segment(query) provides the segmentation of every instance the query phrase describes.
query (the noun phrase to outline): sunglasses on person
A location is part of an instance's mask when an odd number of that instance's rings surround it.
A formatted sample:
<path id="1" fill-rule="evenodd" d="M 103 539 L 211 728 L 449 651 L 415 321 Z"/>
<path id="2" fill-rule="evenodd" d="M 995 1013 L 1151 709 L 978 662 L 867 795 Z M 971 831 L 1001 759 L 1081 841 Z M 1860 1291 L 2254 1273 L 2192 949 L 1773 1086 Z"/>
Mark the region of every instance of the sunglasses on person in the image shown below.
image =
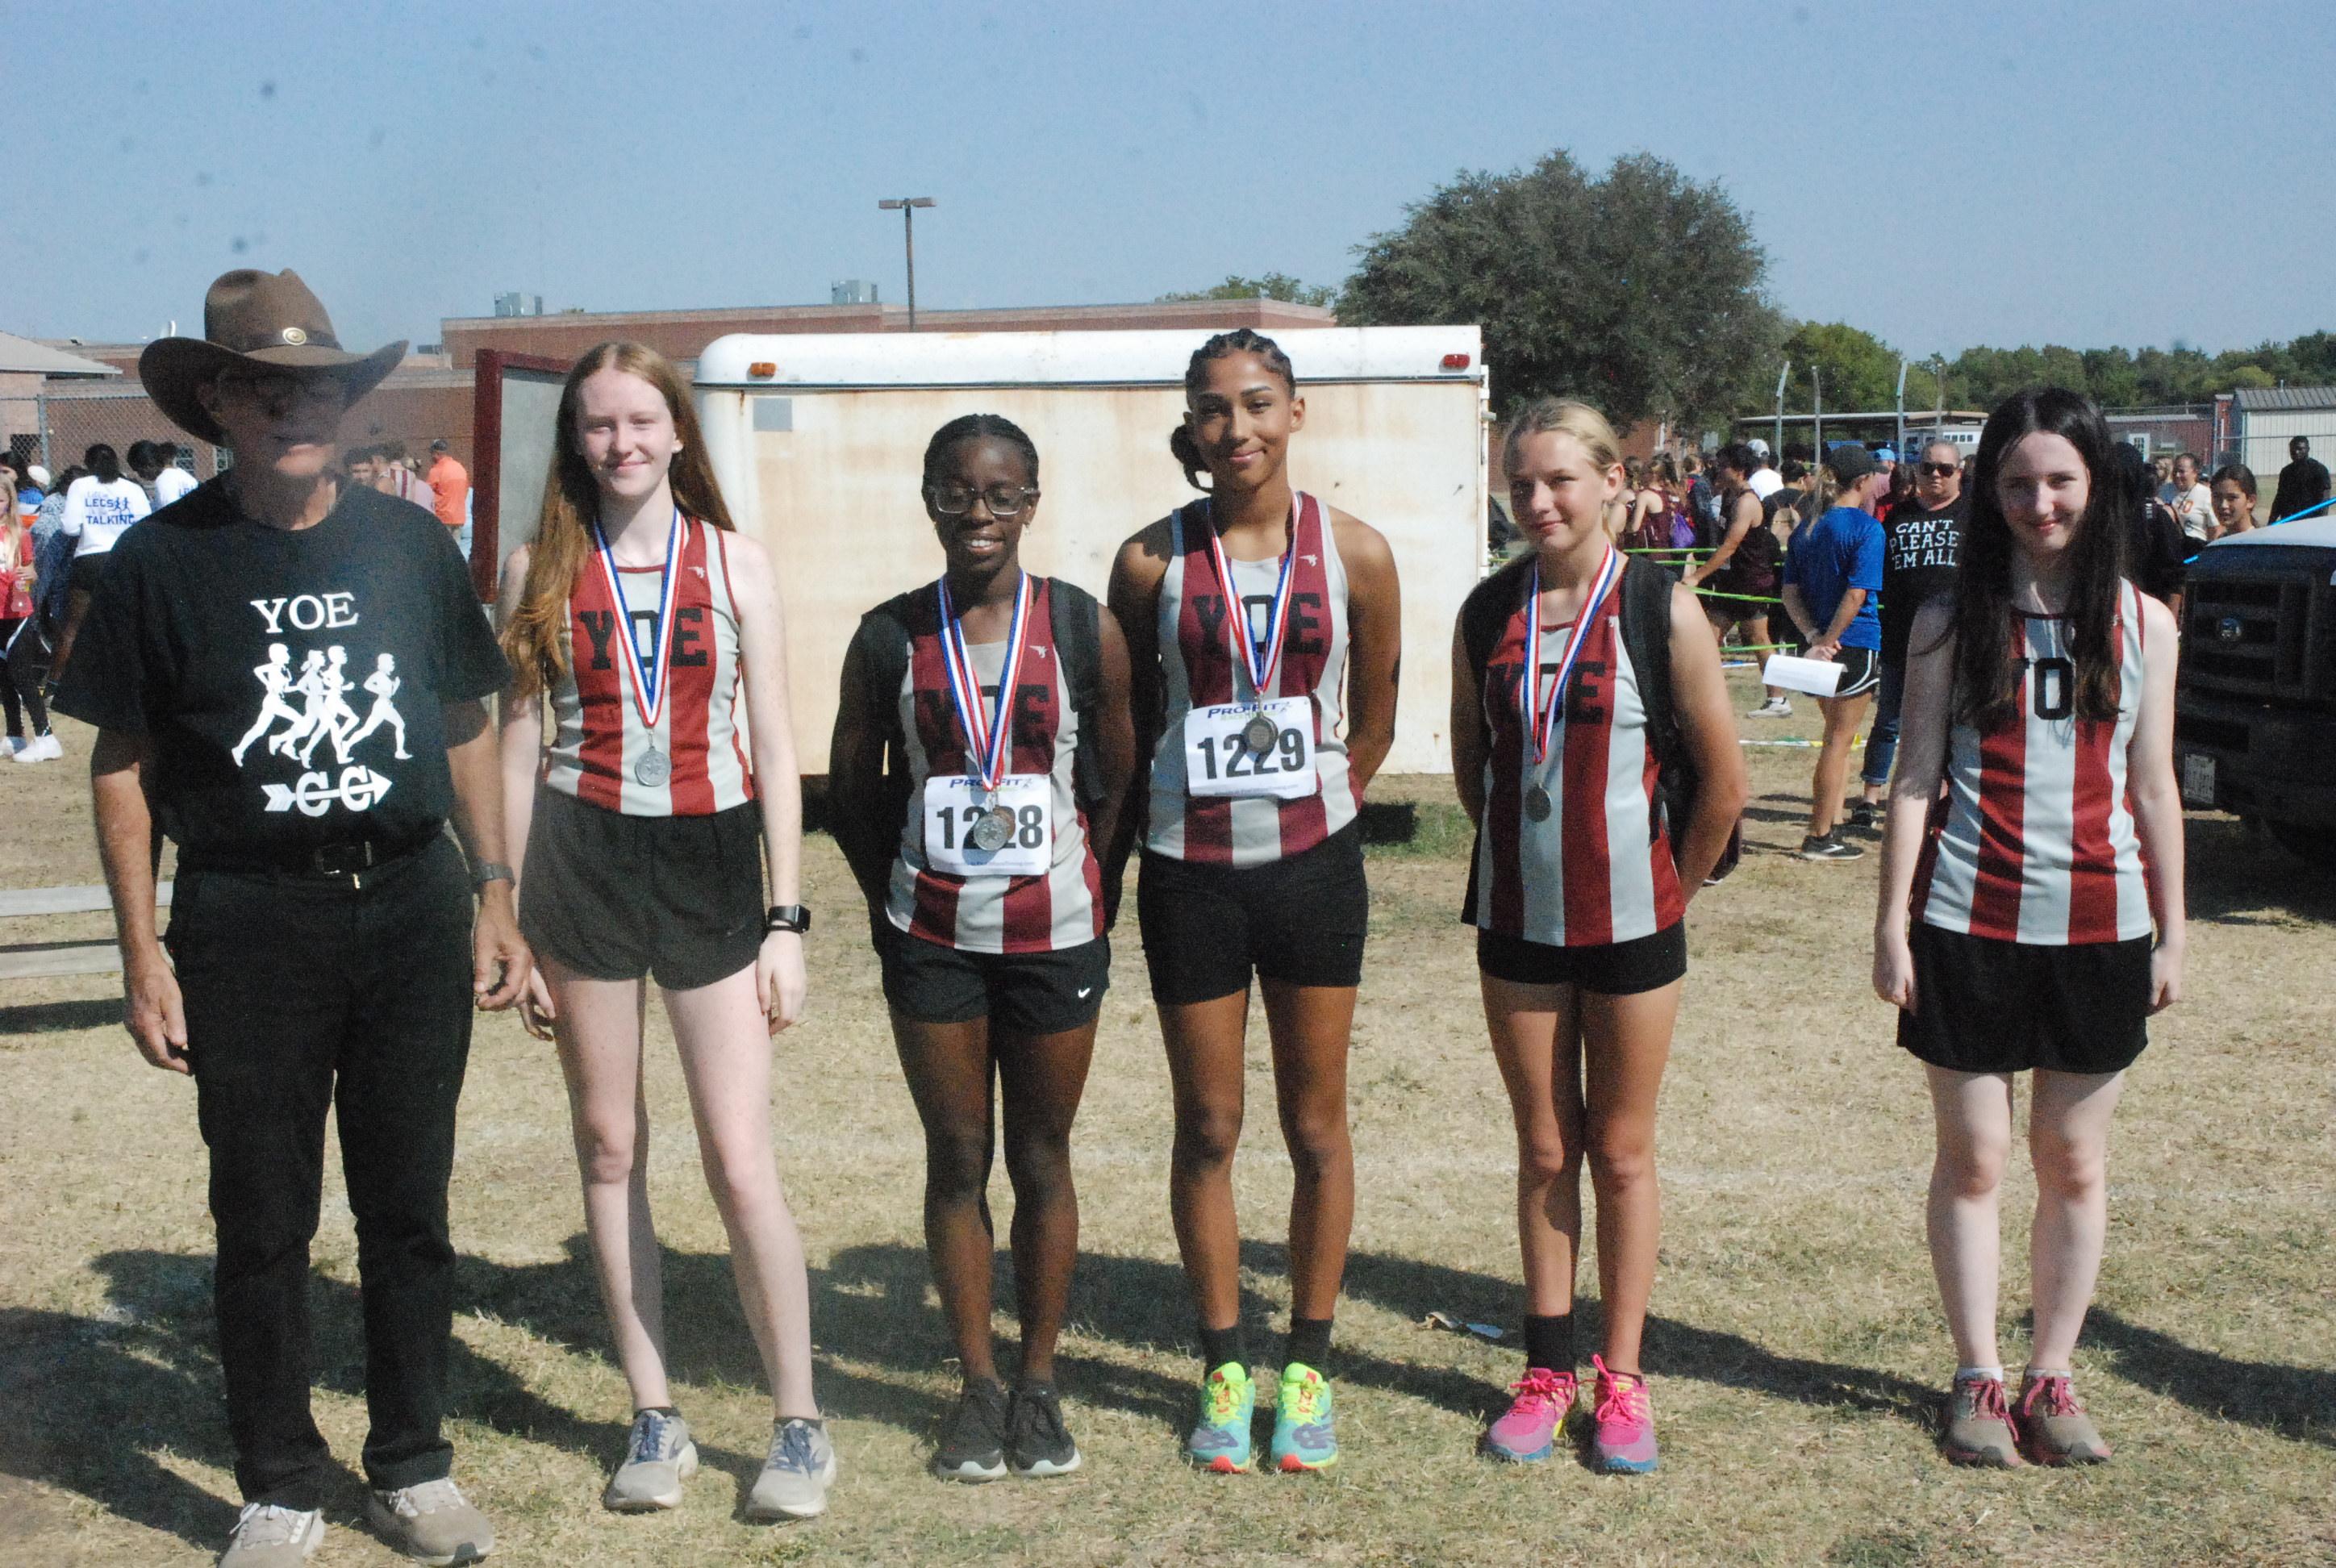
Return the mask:
<path id="1" fill-rule="evenodd" d="M 934 511 L 943 516 L 957 517 L 969 512 L 976 500 L 981 501 L 992 520 L 1007 521 L 1019 514 L 1040 492 L 1031 487 L 998 486 L 983 491 L 961 485 L 926 486 L 925 494 Z"/>
<path id="2" fill-rule="evenodd" d="M 1960 472 L 1961 466 L 1960 463 L 1942 463 L 1926 461 L 1919 464 L 1919 472 L 1922 476 L 1932 478 L 1945 478 Z"/>

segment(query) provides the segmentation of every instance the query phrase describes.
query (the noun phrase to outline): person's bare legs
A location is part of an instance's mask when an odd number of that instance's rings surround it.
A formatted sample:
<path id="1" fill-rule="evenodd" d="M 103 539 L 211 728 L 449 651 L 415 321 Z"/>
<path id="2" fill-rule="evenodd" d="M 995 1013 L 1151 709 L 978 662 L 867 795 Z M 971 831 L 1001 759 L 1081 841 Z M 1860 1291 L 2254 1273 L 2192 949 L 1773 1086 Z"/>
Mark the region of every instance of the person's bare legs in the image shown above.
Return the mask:
<path id="1" fill-rule="evenodd" d="M 897 1049 L 925 1135 L 924 1231 L 930 1265 L 967 1382 L 988 1382 L 997 1378 L 992 1329 L 994 1227 L 985 1195 L 993 1156 L 993 1067 L 987 1017 L 956 1024 L 919 1022 L 894 1011 L 891 1018 Z"/>
<path id="2" fill-rule="evenodd" d="M 1170 1179 L 1171 1212 L 1182 1261 L 1201 1324 L 1212 1330 L 1231 1328 L 1239 1320 L 1239 1226 L 1230 1171 L 1243 1120 L 1244 1049 L 1248 993 L 1243 991 L 1198 1003 L 1158 1007 L 1170 1071 L 1174 1122 Z"/>
<path id="3" fill-rule="evenodd" d="M 1935 1152 L 1926 1208 L 1926 1228 L 1935 1278 L 1961 1367 L 2000 1366 L 1997 1335 L 2000 1239 L 1999 1195 L 2012 1138 L 2012 1081 L 2010 1075 L 1963 1073 L 1925 1064 L 1934 1115 Z"/>
<path id="4" fill-rule="evenodd" d="M 1830 833 L 1839 818 L 1855 732 L 1869 702 L 1869 694 L 1862 693 L 1854 696 L 1817 699 L 1824 722 L 1823 740 L 1815 772 L 1809 834 L 1821 838 Z"/>
<path id="5" fill-rule="evenodd" d="M 1657 1105 L 1684 983 L 1683 978 L 1654 990 L 1625 996 L 1582 993 L 1579 1003 L 1584 1068 L 1584 1140 L 1597 1205 L 1597 1242 L 1602 1321 L 1602 1359 L 1611 1371 L 1640 1373 L 1640 1343 L 1660 1251 L 1660 1205 L 1655 1160 Z"/>
<path id="6" fill-rule="evenodd" d="M 1572 1310 L 1582 1220 L 1580 1183 L 1584 1135 L 1576 1016 L 1577 994 L 1572 987 L 1525 985 L 1479 972 L 1492 1050 L 1509 1096 L 1518 1145 L 1517 1219 L 1528 1315 L 1546 1317 L 1569 1315 Z"/>
<path id="7" fill-rule="evenodd" d="M 2110 1121 L 2123 1086 L 2123 1074 L 2085 1075 L 2040 1070 L 2034 1073 L 2029 1145 L 2038 1186 L 2037 1208 L 2029 1239 L 2034 1326 L 2029 1365 L 2051 1369 L 2068 1369 L 2092 1295 L 2103 1253 L 2106 1231 L 2106 1144 Z"/>
<path id="8" fill-rule="evenodd" d="M 1056 1353 L 1077 1256 L 1079 1221 L 1077 1197 L 1069 1154 L 1070 1136 L 1091 1060 L 1096 1025 L 1094 1020 L 1071 1029 L 1035 1036 L 996 1030 L 996 1053 L 1002 1088 L 1005 1158 L 1016 1201 L 1010 1234 L 1022 1342 L 1020 1377 L 1024 1382 L 1053 1383 Z"/>
<path id="9" fill-rule="evenodd" d="M 813 1395 L 807 1271 L 800 1237 L 778 1179 L 770 1113 L 772 1043 L 751 963 L 725 979 L 696 989 L 661 992 L 675 1033 L 698 1135 L 702 1166 L 727 1233 L 740 1303 L 760 1353 L 776 1418 L 817 1418 L 821 1413 Z"/>
<path id="10" fill-rule="evenodd" d="M 1334 1316 L 1343 1275 L 1355 1205 L 1354 1164 L 1347 1105 L 1347 1066 L 1358 989 L 1351 987 L 1309 987 L 1261 979 L 1260 986 L 1270 1032 L 1279 1121 L 1295 1174 L 1289 1228 L 1293 1319 L 1324 1320 Z"/>
<path id="11" fill-rule="evenodd" d="M 555 1035 L 569 1096 L 588 1233 L 615 1353 L 638 1409 L 672 1405 L 666 1370 L 660 1253 L 653 1226 L 647 1182 L 649 1133 L 641 1067 L 645 988 L 640 981 L 605 981 L 579 976 L 550 957 L 539 955 L 556 1008 Z"/>

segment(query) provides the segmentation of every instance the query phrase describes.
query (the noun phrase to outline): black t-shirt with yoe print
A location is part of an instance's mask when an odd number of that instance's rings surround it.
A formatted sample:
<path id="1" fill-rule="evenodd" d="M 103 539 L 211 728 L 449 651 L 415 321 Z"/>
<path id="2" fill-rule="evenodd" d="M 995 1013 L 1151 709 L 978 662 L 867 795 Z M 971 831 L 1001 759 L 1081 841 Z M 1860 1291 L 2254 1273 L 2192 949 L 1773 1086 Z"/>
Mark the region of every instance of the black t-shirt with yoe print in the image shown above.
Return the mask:
<path id="1" fill-rule="evenodd" d="M 448 531 L 423 508 L 365 488 L 346 488 L 323 521 L 297 532 L 270 529 L 239 515 L 216 480 L 127 531 L 116 546 L 77 642 L 56 706 L 78 719 L 149 737 L 148 789 L 165 831 L 190 855 L 289 862 L 322 846 L 365 841 L 401 847 L 445 821 L 453 797 L 441 707 L 499 692 L 510 675 Z"/>

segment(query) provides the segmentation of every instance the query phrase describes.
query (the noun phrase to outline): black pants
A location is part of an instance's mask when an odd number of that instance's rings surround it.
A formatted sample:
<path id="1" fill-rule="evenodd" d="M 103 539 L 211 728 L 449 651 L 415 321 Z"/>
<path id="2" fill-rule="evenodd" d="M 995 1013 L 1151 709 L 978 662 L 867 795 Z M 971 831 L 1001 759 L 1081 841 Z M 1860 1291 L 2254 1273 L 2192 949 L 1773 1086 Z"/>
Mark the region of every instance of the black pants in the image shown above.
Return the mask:
<path id="1" fill-rule="evenodd" d="M 5 668 L 0 668 L 0 703 L 5 703 L 7 734 L 12 736 L 26 736 L 23 723 L 27 713 L 31 720 L 30 738 L 47 735 L 50 726 L 41 687 L 48 664 L 48 646 L 35 618 L 23 620 L 0 620 L 0 655 L 5 655 Z"/>
<path id="2" fill-rule="evenodd" d="M 238 1482 L 246 1500 L 307 1510 L 321 1507 L 331 1459 L 310 1414 L 309 1245 L 319 1218 L 326 1114 L 336 1108 L 348 1199 L 355 1217 L 366 1349 L 365 1385 L 370 1427 L 363 1460 L 369 1484 L 394 1489 L 447 1475 L 452 1453 L 440 1430 L 451 1327 L 452 1250 L 446 1213 L 456 1110 L 471 1037 L 471 898 L 461 852 L 445 837 L 365 875 L 363 887 L 310 877 L 180 868 L 168 940 L 183 994 L 200 1126 L 210 1157 L 209 1201 L 217 1234 L 215 1301 Z"/>

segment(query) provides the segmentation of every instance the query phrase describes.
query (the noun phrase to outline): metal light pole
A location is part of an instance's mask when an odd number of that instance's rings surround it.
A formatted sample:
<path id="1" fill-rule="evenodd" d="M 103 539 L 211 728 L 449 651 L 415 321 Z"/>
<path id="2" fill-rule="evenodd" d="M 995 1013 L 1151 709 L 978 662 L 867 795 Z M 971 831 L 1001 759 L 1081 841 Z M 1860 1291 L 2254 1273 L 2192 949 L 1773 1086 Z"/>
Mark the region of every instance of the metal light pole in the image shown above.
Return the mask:
<path id="1" fill-rule="evenodd" d="M 1909 363 L 1902 357 L 1897 378 L 1895 399 L 1895 438 L 1893 448 L 1900 453 L 1900 461 L 1904 463 L 1904 429 L 1905 383 Z"/>
<path id="2" fill-rule="evenodd" d="M 1813 391 L 1813 448 L 1817 461 L 1822 463 L 1825 454 L 1823 437 L 1823 411 L 1820 367 L 1813 363 L 1810 368 Z"/>
<path id="3" fill-rule="evenodd" d="M 1784 453 L 1784 398 L 1792 361 L 1787 358 L 1781 368 L 1776 392 L 1775 443 L 1771 458 L 1781 468 Z"/>
<path id="4" fill-rule="evenodd" d="M 907 301 L 909 331 L 916 331 L 916 317 L 913 241 L 913 210 L 920 208 L 932 208 L 937 204 L 930 196 L 881 200 L 877 203 L 881 210 L 901 210 L 904 222 L 904 241 L 907 267 Z"/>

